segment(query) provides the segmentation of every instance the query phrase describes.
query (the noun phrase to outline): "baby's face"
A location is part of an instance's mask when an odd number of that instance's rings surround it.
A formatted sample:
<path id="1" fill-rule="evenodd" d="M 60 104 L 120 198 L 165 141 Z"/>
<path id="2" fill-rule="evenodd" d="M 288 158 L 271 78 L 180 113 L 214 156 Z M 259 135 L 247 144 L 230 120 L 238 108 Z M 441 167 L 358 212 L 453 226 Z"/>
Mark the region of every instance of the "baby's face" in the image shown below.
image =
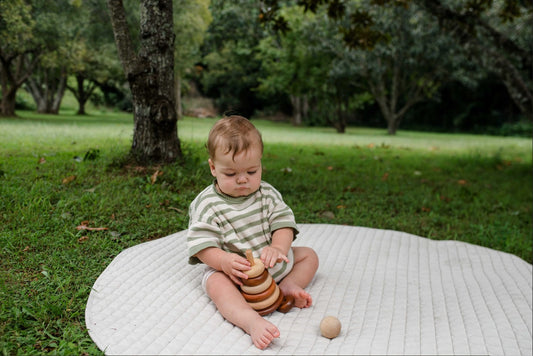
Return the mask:
<path id="1" fill-rule="evenodd" d="M 212 175 L 216 178 L 219 189 L 225 194 L 233 197 L 246 196 L 251 194 L 258 190 L 261 182 L 262 170 L 261 162 L 262 154 L 260 148 L 253 144 L 247 151 L 238 152 L 233 158 L 232 152 L 225 154 L 218 148 L 214 160 L 209 159 L 209 163 Z"/>

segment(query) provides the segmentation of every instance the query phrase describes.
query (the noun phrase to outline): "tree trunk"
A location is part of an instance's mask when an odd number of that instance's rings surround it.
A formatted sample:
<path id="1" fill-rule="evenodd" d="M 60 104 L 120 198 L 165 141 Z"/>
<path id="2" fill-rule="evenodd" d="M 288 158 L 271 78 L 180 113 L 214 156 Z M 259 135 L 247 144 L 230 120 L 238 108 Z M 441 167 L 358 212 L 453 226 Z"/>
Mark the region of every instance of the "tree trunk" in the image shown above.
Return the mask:
<path id="1" fill-rule="evenodd" d="M 126 20 L 125 11 L 121 0 L 107 0 L 119 56 L 131 89 L 134 111 L 134 128 L 133 139 L 130 153 L 132 157 L 142 164 L 156 163 L 170 163 L 182 158 L 182 153 L 177 133 L 177 116 L 175 108 L 174 75 L 174 42 L 172 4 L 172 0 L 142 0 L 140 14 L 140 47 L 137 55 L 134 51 Z"/>
<path id="2" fill-rule="evenodd" d="M 177 119 L 179 120 L 183 118 L 183 113 L 181 95 L 181 77 L 178 73 L 176 76 L 175 90 L 176 94 L 175 96 L 176 104 L 176 109 Z"/>
<path id="3" fill-rule="evenodd" d="M 11 117 L 17 116 L 15 115 L 16 95 L 16 89 L 18 89 L 19 88 L 14 88 L 12 87 L 7 90 L 3 88 L 2 89 L 2 93 L 5 93 L 7 91 L 7 94 L 2 96 L 2 103 L 1 107 L 0 116 Z"/>
<path id="4" fill-rule="evenodd" d="M 64 69 L 61 69 L 59 74 L 54 72 L 58 69 L 44 69 L 40 75 L 28 78 L 26 87 L 32 96 L 37 106 L 37 112 L 48 114 L 56 114 L 59 112 L 60 104 L 62 100 L 66 86 L 66 82 L 67 78 Z"/>
<path id="5" fill-rule="evenodd" d="M 16 95 L 17 91 L 23 84 L 31 74 L 39 57 L 37 53 L 26 53 L 7 58 L 0 54 L 0 80 L 2 92 L 3 93 L 0 108 L 0 116 L 11 117 L 15 117 Z"/>
<path id="6" fill-rule="evenodd" d="M 291 94 L 290 98 L 293 110 L 292 117 L 292 124 L 295 126 L 300 126 L 302 123 L 302 99 L 300 96 L 292 95 Z"/>
<path id="7" fill-rule="evenodd" d="M 85 115 L 86 113 L 85 107 L 87 102 L 93 93 L 96 87 L 96 83 L 90 80 L 89 83 L 86 87 L 85 82 L 86 78 L 84 74 L 79 73 L 75 75 L 76 79 L 76 86 L 74 87 L 67 85 L 67 87 L 72 93 L 78 101 L 78 108 L 77 115 Z"/>
<path id="8" fill-rule="evenodd" d="M 401 120 L 401 118 L 395 115 L 391 115 L 390 117 L 386 117 L 387 125 L 387 133 L 390 135 L 395 135 L 399 127 Z"/>

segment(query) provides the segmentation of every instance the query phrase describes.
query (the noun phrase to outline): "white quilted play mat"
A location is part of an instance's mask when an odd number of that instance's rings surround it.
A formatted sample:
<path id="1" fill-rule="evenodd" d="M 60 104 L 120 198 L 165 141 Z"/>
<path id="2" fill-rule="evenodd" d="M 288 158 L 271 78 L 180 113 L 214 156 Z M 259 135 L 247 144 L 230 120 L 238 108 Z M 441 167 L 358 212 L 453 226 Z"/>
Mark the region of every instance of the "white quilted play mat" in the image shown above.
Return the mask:
<path id="1" fill-rule="evenodd" d="M 532 355 L 532 266 L 516 256 L 457 241 L 436 241 L 396 231 L 334 225 L 302 224 L 295 244 L 313 247 L 320 257 L 320 266 L 316 276 L 307 289 L 313 297 L 314 305 L 307 309 L 293 309 L 287 314 L 276 312 L 266 317 L 280 328 L 281 336 L 263 352 L 254 347 L 248 335 L 222 318 L 201 287 L 202 265 L 190 266 L 187 262 L 185 231 L 129 248 L 120 253 L 96 280 L 88 300 L 86 310 L 86 324 L 90 335 L 98 347 L 107 354 L 137 355 L 142 354 L 300 354 L 450 354 Z M 319 325 L 323 316 L 334 315 L 342 322 L 341 335 L 331 340 L 320 336 Z"/>

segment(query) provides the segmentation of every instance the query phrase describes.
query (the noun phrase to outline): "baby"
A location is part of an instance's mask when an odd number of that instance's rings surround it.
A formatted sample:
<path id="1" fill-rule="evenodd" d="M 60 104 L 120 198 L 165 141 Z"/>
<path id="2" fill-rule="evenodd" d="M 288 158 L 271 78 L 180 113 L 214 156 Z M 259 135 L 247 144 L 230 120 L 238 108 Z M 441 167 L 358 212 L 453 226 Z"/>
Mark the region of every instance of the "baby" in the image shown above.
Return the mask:
<path id="1" fill-rule="evenodd" d="M 207 144 L 211 174 L 215 177 L 214 183 L 203 190 L 192 202 L 189 209 L 189 226 L 187 239 L 190 264 L 202 262 L 207 266 L 201 284 L 223 317 L 249 334 L 255 346 L 262 350 L 281 334 L 277 327 L 262 317 L 248 305 L 238 288 L 248 276 L 243 272 L 251 269 L 249 261 L 244 257 L 246 250 L 251 249 L 255 257 L 261 259 L 285 296 L 293 296 L 295 307 L 306 308 L 312 305 L 312 297 L 303 289 L 310 283 L 318 267 L 318 257 L 312 248 L 291 246 L 299 231 L 292 211 L 283 201 L 280 193 L 271 185 L 261 180 L 263 145 L 261 134 L 246 118 L 234 115 L 217 121 L 210 131 Z"/>

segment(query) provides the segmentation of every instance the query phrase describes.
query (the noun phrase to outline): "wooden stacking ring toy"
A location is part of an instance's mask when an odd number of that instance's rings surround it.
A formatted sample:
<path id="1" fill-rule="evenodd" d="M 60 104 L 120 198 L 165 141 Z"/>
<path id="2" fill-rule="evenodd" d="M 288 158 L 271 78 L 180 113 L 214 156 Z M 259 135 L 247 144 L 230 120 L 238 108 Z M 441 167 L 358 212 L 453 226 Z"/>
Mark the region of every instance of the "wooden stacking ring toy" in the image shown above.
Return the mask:
<path id="1" fill-rule="evenodd" d="M 248 294 L 256 294 L 260 293 L 268 288 L 274 281 L 270 274 L 267 272 L 268 275 L 266 280 L 262 283 L 258 285 L 253 286 L 249 286 L 245 284 L 244 285 L 245 281 L 243 281 L 243 285 L 241 287 L 241 291 Z"/>
<path id="2" fill-rule="evenodd" d="M 256 294 L 251 294 L 245 293 L 243 288 L 242 294 L 246 300 L 247 301 L 253 303 L 258 302 L 264 300 L 275 293 L 277 287 L 276 283 L 272 280 L 272 282 L 269 287 L 265 290 Z"/>
<path id="3" fill-rule="evenodd" d="M 253 278 L 258 276 L 262 274 L 265 269 L 263 264 L 261 260 L 256 258 L 251 261 L 250 260 L 251 265 L 251 269 L 243 272 L 248 275 L 248 278 Z"/>
<path id="4" fill-rule="evenodd" d="M 246 280 L 246 285 L 249 286 L 256 286 L 261 284 L 265 282 L 270 276 L 270 275 L 266 269 L 265 269 L 262 274 L 257 277 L 254 278 L 250 278 Z"/>
<path id="5" fill-rule="evenodd" d="M 243 272 L 249 277 L 242 280 L 241 292 L 247 303 L 262 316 L 267 315 L 276 310 L 286 313 L 292 308 L 294 300 L 293 296 L 286 298 L 283 294 L 278 286 L 260 259 L 253 257 L 251 250 L 246 250 L 246 256 L 251 265 L 251 269 Z"/>

